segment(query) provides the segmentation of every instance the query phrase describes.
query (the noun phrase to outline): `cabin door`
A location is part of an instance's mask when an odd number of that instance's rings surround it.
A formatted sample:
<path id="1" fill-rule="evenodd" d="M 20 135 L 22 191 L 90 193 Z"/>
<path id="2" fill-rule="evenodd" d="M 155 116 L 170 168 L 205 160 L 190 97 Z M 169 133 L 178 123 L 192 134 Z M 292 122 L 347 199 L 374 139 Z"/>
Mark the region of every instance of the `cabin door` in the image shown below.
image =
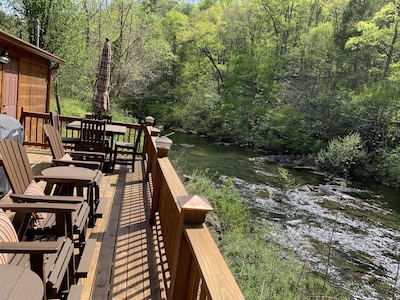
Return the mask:
<path id="1" fill-rule="evenodd" d="M 5 73 L 4 74 L 4 86 L 3 105 L 2 112 L 10 116 L 17 117 L 17 110 L 18 88 L 18 69 L 19 65 L 17 59 L 10 59 L 9 63 L 3 65 Z"/>

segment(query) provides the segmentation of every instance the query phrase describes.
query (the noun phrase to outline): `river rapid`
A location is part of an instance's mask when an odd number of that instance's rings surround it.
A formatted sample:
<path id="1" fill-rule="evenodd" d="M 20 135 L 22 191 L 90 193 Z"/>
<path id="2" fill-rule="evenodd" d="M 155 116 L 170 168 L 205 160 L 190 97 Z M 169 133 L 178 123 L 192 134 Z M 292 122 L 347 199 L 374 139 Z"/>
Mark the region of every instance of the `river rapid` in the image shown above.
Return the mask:
<path id="1" fill-rule="evenodd" d="M 301 261 L 309 265 L 316 271 L 328 277 L 330 283 L 349 291 L 352 299 L 400 299 L 399 266 L 400 242 L 400 207 L 399 190 L 373 183 L 346 183 L 340 179 L 332 179 L 306 168 L 287 168 L 292 184 L 288 186 L 288 180 L 283 178 L 277 163 L 271 161 L 268 157 L 248 149 L 225 145 L 219 145 L 199 136 L 176 133 L 169 137 L 175 142 L 169 154 L 174 166 L 190 175 L 193 170 L 206 170 L 208 175 L 223 180 L 228 177 L 232 177 L 235 185 L 251 205 L 253 213 L 268 226 L 272 227 L 273 232 L 283 247 L 291 249 Z"/>

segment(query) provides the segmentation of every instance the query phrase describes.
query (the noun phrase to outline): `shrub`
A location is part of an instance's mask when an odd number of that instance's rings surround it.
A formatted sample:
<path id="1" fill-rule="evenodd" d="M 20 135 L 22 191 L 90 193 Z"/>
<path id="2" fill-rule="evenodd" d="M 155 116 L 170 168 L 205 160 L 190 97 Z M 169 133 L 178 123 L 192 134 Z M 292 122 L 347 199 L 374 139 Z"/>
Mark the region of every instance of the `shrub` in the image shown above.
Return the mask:
<path id="1" fill-rule="evenodd" d="M 197 172 L 194 172 L 186 186 L 189 191 L 197 194 L 201 194 L 209 200 L 214 210 L 214 214 L 210 216 L 213 220 L 214 225 L 216 219 L 219 227 L 218 232 L 224 232 L 232 230 L 236 230 L 243 231 L 248 224 L 249 215 L 247 202 L 239 196 L 239 192 L 233 185 L 232 179 L 228 178 L 222 185 L 216 185 L 212 180 Z"/>
<path id="2" fill-rule="evenodd" d="M 396 148 L 393 152 L 387 153 L 382 154 L 380 159 L 378 163 L 377 162 L 376 174 L 378 178 L 384 178 L 385 182 L 391 184 L 400 185 L 400 148 Z"/>
<path id="3" fill-rule="evenodd" d="M 340 137 L 335 138 L 330 141 L 326 149 L 320 150 L 317 156 L 316 161 L 317 166 L 324 170 L 325 170 L 332 174 L 346 178 L 349 176 L 356 165 L 362 166 L 365 161 L 367 154 L 363 147 L 359 133 L 353 133 L 342 138 Z"/>

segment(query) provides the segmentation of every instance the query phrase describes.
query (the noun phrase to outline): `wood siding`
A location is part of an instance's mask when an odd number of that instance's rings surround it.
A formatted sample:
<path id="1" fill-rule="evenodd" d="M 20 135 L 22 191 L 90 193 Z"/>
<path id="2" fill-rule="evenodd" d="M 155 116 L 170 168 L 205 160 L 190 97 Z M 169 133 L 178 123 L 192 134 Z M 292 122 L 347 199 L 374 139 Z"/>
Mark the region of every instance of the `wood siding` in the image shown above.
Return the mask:
<path id="1" fill-rule="evenodd" d="M 3 100 L 2 102 L 3 96 L 3 69 L 4 71 L 3 65 L 0 65 L 0 113 L 2 113 L 2 109 L 3 103 L 2 104 Z"/>
<path id="2" fill-rule="evenodd" d="M 48 112 L 50 105 L 50 91 L 52 71 L 57 69 L 59 65 L 64 63 L 65 61 L 58 57 L 21 39 L 11 35 L 4 31 L 0 30 L 0 53 L 7 48 L 11 60 L 18 61 L 18 94 L 16 114 L 16 118 L 19 120 L 22 108 L 27 111 Z M 5 68 L 0 64 L 0 113 L 3 113 L 3 107 L 6 95 L 4 87 L 5 81 L 4 82 Z"/>
<path id="3" fill-rule="evenodd" d="M 19 92 L 18 103 L 18 107 L 28 111 L 45 112 L 48 106 L 47 101 L 47 87 L 49 67 L 49 62 L 44 59 L 36 58 L 35 60 L 24 57 L 20 58 Z M 20 112 L 20 109 L 17 111 Z"/>

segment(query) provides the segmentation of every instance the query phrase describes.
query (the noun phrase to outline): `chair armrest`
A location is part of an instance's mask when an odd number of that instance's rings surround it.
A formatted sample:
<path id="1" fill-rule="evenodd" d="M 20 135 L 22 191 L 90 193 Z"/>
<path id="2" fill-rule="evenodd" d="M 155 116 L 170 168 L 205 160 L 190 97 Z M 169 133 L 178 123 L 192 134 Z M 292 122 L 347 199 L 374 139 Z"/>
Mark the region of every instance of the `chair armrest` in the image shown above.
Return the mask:
<path id="1" fill-rule="evenodd" d="M 72 152 L 67 152 L 72 158 L 77 160 L 81 160 L 85 157 L 93 157 L 93 160 L 91 161 L 103 161 L 105 158 L 106 154 L 103 152 L 99 152 L 81 151 L 70 151 Z"/>
<path id="2" fill-rule="evenodd" d="M 63 241 L 58 241 L 42 242 L 37 241 L 33 242 L 4 242 L 0 243 L 0 253 L 17 253 L 36 254 L 57 253 L 61 247 Z"/>
<path id="3" fill-rule="evenodd" d="M 59 159 L 53 159 L 52 161 L 54 165 L 63 166 L 68 166 L 73 165 L 79 167 L 84 167 L 92 169 L 100 169 L 101 163 L 102 162 L 96 161 L 90 161 L 92 160 L 87 161 L 77 160 L 68 161 Z"/>
<path id="4" fill-rule="evenodd" d="M 39 202 L 54 203 L 70 203 L 72 204 L 77 203 L 81 203 L 84 201 L 84 197 L 66 196 L 55 196 L 47 195 L 35 196 L 31 195 L 15 194 L 14 193 L 10 195 L 10 198 L 18 202 L 24 202 L 35 203 Z"/>
<path id="5" fill-rule="evenodd" d="M 4 210 L 8 210 L 16 212 L 23 212 L 27 213 L 36 212 L 61 213 L 68 213 L 73 212 L 77 210 L 78 206 L 77 204 L 57 203 L 15 203 L 11 204 L 0 204 L 0 208 Z"/>
<path id="6" fill-rule="evenodd" d="M 34 175 L 34 180 L 37 181 L 54 182 L 62 184 L 67 184 L 74 185 L 77 183 L 77 179 L 75 178 L 71 178 L 63 177 L 62 175 L 58 176 L 50 176 L 40 175 L 36 175 L 35 177 Z M 82 181 L 81 179 L 80 181 Z"/>
<path id="7" fill-rule="evenodd" d="M 75 150 L 77 151 L 67 151 L 68 154 L 72 156 L 78 155 L 76 156 L 82 155 L 80 156 L 85 155 L 93 155 L 104 156 L 104 153 L 103 152 L 85 151 Z"/>

